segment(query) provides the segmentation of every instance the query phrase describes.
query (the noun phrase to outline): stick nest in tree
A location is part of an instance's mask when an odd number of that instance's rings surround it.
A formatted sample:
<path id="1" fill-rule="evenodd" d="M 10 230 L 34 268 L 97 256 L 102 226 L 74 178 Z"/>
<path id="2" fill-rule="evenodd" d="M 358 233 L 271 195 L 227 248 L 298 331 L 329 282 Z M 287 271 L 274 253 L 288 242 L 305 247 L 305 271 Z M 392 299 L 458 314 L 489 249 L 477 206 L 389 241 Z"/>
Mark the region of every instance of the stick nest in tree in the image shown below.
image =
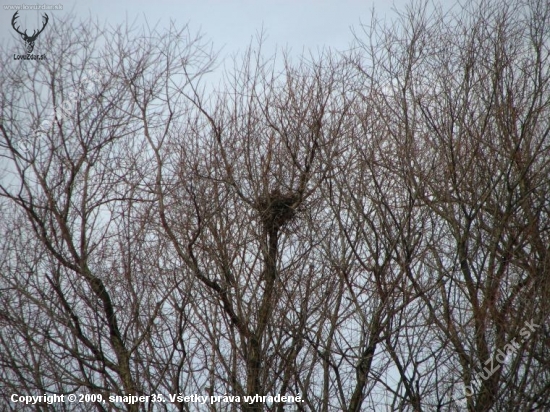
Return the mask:
<path id="1" fill-rule="evenodd" d="M 293 193 L 283 194 L 278 190 L 274 190 L 269 194 L 259 199 L 256 206 L 258 211 L 260 212 L 260 217 L 265 228 L 269 231 L 278 230 L 289 222 L 294 218 L 296 213 L 295 208 L 299 202 L 299 194 Z"/>

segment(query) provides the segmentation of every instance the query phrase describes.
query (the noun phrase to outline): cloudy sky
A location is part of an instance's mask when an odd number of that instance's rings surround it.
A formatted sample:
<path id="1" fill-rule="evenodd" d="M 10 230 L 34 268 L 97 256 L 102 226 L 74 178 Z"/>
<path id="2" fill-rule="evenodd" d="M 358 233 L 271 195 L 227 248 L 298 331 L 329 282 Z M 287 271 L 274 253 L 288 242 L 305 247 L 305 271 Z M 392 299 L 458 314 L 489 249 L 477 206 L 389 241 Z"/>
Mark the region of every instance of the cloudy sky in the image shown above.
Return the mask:
<path id="1" fill-rule="evenodd" d="M 351 27 L 359 28 L 361 23 L 369 23 L 373 7 L 380 17 L 392 17 L 394 8 L 401 9 L 408 4 L 409 0 L 394 0 L 393 2 L 381 0 L 182 0 L 178 1 L 158 0 L 153 2 L 149 0 L 129 1 L 97 0 L 93 2 L 85 1 L 60 1 L 44 0 L 34 1 L 0 0 L 2 7 L 0 11 L 0 42 L 5 43 L 9 38 L 21 41 L 11 26 L 11 19 L 15 11 L 7 8 L 12 5 L 33 4 L 63 5 L 63 10 L 51 10 L 47 11 L 51 18 L 61 17 L 65 14 L 72 12 L 84 18 L 90 14 L 100 20 L 115 25 L 128 19 L 132 21 L 137 18 L 138 23 L 147 21 L 152 25 L 167 26 L 172 18 L 178 25 L 189 24 L 192 31 L 200 30 L 213 42 L 216 49 L 222 49 L 222 54 L 229 55 L 246 48 L 255 34 L 263 29 L 267 35 L 267 47 L 289 47 L 293 53 L 299 54 L 304 50 L 315 50 L 326 47 L 342 50 L 347 48 L 352 37 Z M 43 11 L 23 10 L 19 12 L 21 28 L 29 28 L 29 33 L 40 26 L 41 20 L 40 15 Z M 451 0 L 441 0 L 449 4 Z"/>

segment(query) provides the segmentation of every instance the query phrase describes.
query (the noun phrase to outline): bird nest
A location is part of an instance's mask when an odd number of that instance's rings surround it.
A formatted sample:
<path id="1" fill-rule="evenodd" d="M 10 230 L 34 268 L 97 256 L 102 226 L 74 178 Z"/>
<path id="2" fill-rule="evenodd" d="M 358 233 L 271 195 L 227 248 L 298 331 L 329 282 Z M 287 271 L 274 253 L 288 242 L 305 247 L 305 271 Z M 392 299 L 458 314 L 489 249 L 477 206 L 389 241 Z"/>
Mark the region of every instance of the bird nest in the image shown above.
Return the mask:
<path id="1" fill-rule="evenodd" d="M 274 190 L 269 194 L 259 199 L 256 205 L 258 211 L 259 211 L 261 220 L 265 228 L 269 231 L 278 230 L 289 222 L 294 218 L 296 213 L 295 209 L 299 201 L 299 195 L 293 193 L 289 194 L 281 194 L 278 190 Z"/>

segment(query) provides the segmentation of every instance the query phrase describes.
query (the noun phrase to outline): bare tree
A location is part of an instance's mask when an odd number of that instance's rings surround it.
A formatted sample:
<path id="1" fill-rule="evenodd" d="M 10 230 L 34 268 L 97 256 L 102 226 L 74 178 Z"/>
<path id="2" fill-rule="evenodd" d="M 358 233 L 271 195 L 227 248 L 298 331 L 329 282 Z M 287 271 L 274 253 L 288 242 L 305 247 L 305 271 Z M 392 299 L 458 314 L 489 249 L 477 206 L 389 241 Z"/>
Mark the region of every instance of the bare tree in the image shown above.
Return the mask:
<path id="1" fill-rule="evenodd" d="M 422 403 L 428 409 L 445 407 L 449 395 L 464 402 L 459 408 L 473 410 L 521 410 L 547 407 L 546 400 L 547 362 L 539 355 L 547 351 L 548 311 L 548 210 L 547 193 L 549 180 L 548 123 L 549 93 L 548 4 L 541 2 L 509 2 L 505 4 L 487 3 L 465 7 L 457 15 L 429 14 L 424 4 L 403 14 L 396 30 L 374 30 L 380 37 L 370 43 L 360 42 L 366 58 L 352 60 L 366 79 L 369 98 L 380 121 L 372 135 L 383 141 L 377 148 L 376 168 L 385 170 L 387 176 L 396 176 L 403 186 L 401 198 L 406 197 L 419 211 L 414 230 L 419 230 L 421 248 L 417 248 L 415 238 L 406 241 L 414 257 L 406 266 L 411 284 L 424 301 L 424 317 L 440 330 L 434 335 L 433 326 L 429 333 L 438 343 L 428 361 L 430 371 L 444 367 L 453 378 L 427 380 L 437 384 Z M 467 389 L 461 393 L 455 387 L 457 377 Z M 504 359 L 499 354 L 505 348 L 510 349 Z M 508 345 L 516 342 L 516 347 L 513 351 Z M 416 371 L 412 365 L 408 377 Z"/>
<path id="2" fill-rule="evenodd" d="M 137 33 L 134 28 L 121 28 L 108 32 L 86 22 L 76 27 L 72 21 L 55 23 L 46 40 L 53 55 L 35 70 L 32 65 L 16 66 L 7 62 L 2 74 L 1 123 L 3 170 L 1 193 L 10 205 L 2 220 L 1 337 L 1 382 L 3 403 L 14 410 L 20 407 L 9 401 L 9 393 L 29 394 L 85 392 L 102 395 L 105 401 L 110 394 L 142 394 L 176 392 L 185 384 L 185 369 L 190 367 L 184 332 L 188 318 L 189 290 L 184 278 L 176 277 L 177 265 L 168 255 L 164 260 L 165 246 L 155 239 L 157 230 L 146 219 L 154 209 L 154 195 L 148 191 L 147 157 L 139 137 L 144 132 L 138 118 L 141 113 L 133 87 L 137 82 L 148 83 L 148 91 L 159 100 L 177 78 L 183 62 L 202 74 L 211 62 L 198 38 L 182 44 L 183 31 Z M 104 49 L 94 50 L 86 47 L 95 42 L 106 42 Z M 138 404 L 117 406 L 131 411 L 138 410 Z M 72 24 L 70 34 L 56 35 Z M 95 402 L 97 410 L 105 410 L 105 403 Z M 52 407 L 38 406 L 42 411 Z"/>
<path id="3" fill-rule="evenodd" d="M 311 389 L 310 377 L 320 350 L 316 347 L 310 349 L 309 337 L 314 338 L 328 314 L 322 301 L 334 294 L 320 281 L 327 270 L 316 246 L 318 237 L 315 214 L 323 210 L 319 187 L 332 172 L 332 160 L 337 156 L 349 105 L 345 93 L 346 69 L 327 55 L 313 62 L 292 66 L 287 60 L 280 75 L 276 75 L 274 61 L 264 61 L 250 50 L 225 88 L 215 99 L 206 100 L 196 87 L 185 94 L 198 111 L 198 117 L 186 131 L 165 142 L 148 138 L 156 157 L 157 199 L 160 224 L 181 260 L 189 267 L 214 305 L 205 316 L 212 312 L 218 313 L 222 322 L 215 327 L 224 331 L 217 346 L 217 362 L 223 365 L 212 370 L 214 381 L 241 396 L 285 394 L 301 395 L 312 410 L 317 408 L 316 391 Z M 263 402 L 243 403 L 243 410 L 264 410 Z M 270 410 L 284 410 L 283 402 Z"/>

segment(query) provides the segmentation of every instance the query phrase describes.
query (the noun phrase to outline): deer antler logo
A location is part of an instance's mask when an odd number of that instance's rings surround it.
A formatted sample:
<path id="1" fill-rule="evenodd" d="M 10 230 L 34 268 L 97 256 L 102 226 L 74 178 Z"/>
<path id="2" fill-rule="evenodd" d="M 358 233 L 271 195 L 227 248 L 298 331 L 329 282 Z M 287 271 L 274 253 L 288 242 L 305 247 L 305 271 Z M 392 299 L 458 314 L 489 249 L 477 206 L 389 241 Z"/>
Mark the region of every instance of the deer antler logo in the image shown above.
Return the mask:
<path id="1" fill-rule="evenodd" d="M 49 20 L 48 14 L 44 13 L 43 18 L 43 26 L 39 31 L 34 30 L 32 35 L 30 36 L 27 35 L 27 29 L 23 32 L 19 31 L 19 26 L 16 27 L 16 20 L 19 16 L 18 17 L 18 11 L 12 16 L 12 26 L 17 33 L 21 35 L 22 38 L 25 42 L 27 54 L 31 54 L 34 48 L 34 43 L 39 34 L 43 31 L 47 24 Z"/>

